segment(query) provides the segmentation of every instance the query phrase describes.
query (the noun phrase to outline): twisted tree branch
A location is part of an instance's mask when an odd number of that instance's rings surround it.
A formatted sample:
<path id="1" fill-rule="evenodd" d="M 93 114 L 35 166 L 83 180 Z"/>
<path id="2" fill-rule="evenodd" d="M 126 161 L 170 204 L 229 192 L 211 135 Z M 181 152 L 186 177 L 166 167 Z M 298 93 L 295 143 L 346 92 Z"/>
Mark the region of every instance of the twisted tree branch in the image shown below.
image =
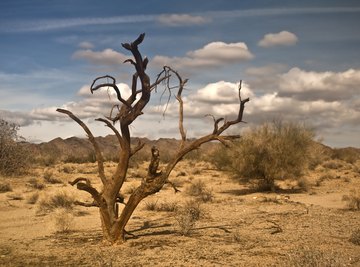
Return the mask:
<path id="1" fill-rule="evenodd" d="M 77 117 L 71 112 L 67 110 L 58 108 L 56 111 L 67 115 L 81 126 L 86 133 L 90 142 L 91 142 L 94 148 L 97 161 L 99 177 L 104 185 L 107 181 L 104 170 L 104 159 L 100 150 L 99 146 L 94 137 L 92 133 L 86 125 L 85 123 L 84 123 Z"/>

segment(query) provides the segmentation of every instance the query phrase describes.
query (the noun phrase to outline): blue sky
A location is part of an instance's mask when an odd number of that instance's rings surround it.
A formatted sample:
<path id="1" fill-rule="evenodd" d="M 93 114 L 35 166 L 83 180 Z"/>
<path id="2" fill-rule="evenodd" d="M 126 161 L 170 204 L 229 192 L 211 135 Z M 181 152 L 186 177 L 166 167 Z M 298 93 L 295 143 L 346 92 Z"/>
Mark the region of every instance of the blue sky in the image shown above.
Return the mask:
<path id="1" fill-rule="evenodd" d="M 245 119 L 248 123 L 239 126 L 232 132 L 237 132 L 278 118 L 306 123 L 314 128 L 325 144 L 333 146 L 360 146 L 358 135 L 360 128 L 360 2 L 347 0 L 282 1 L 278 0 L 220 1 L 199 0 L 167 1 L 154 0 L 142 1 L 87 1 L 83 0 L 43 1 L 1 0 L 0 5 L 0 117 L 21 124 L 21 135 L 34 142 L 47 141 L 57 137 L 84 136 L 80 127 L 54 110 L 58 107 L 68 108 L 88 123 L 96 135 L 105 135 L 111 133 L 103 126 L 92 119 L 107 115 L 109 106 L 117 101 L 113 94 L 104 90 L 95 95 L 90 94 L 88 88 L 94 78 L 107 74 L 113 75 L 123 90 L 127 92 L 133 70 L 130 65 L 121 64 L 128 55 L 121 46 L 122 42 L 132 41 L 142 32 L 146 33 L 145 40 L 140 49 L 150 60 L 148 70 L 153 80 L 164 64 L 172 66 L 189 80 L 185 94 L 185 111 L 188 118 L 185 123 L 189 137 L 194 137 L 211 131 L 213 122 L 203 115 L 208 114 L 230 118 L 236 114 L 236 89 L 240 78 L 244 81 L 243 94 L 251 97 L 246 110 Z M 153 97 L 143 116 L 132 126 L 132 135 L 153 138 L 178 137 L 175 103 L 170 102 L 165 118 L 162 114 L 165 102 L 160 91 Z"/>

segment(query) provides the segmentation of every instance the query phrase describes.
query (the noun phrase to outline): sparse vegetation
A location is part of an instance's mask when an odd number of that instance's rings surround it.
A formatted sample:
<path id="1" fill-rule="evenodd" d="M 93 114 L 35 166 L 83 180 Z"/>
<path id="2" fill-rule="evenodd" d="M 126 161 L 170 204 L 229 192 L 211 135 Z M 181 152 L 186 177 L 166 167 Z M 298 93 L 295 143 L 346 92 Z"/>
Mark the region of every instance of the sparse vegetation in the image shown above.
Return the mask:
<path id="1" fill-rule="evenodd" d="M 178 224 L 180 234 L 186 236 L 190 235 L 190 234 L 194 227 L 196 223 L 203 215 L 203 211 L 202 211 L 200 202 L 193 200 L 186 202 L 184 206 L 180 207 L 177 211 L 175 215 L 175 218 Z"/>
<path id="2" fill-rule="evenodd" d="M 73 227 L 74 223 L 74 217 L 70 211 L 66 208 L 58 208 L 54 210 L 53 217 L 55 230 L 59 233 L 66 233 L 70 232 Z"/>
<path id="3" fill-rule="evenodd" d="M 192 182 L 186 190 L 187 194 L 196 198 L 196 199 L 200 200 L 204 202 L 208 202 L 213 200 L 213 193 L 207 187 L 205 183 L 201 180 L 196 180 Z"/>
<path id="4" fill-rule="evenodd" d="M 307 170 L 310 162 L 310 155 L 313 144 L 314 132 L 303 124 L 277 121 L 270 124 L 268 123 L 253 129 L 242 136 L 241 140 L 235 144 L 232 150 L 220 156 L 222 164 L 228 164 L 227 169 L 233 172 L 239 178 L 244 178 L 252 181 L 256 181 L 260 190 L 275 190 L 275 181 L 288 179 L 299 180 Z"/>
<path id="5" fill-rule="evenodd" d="M 74 200 L 74 198 L 64 192 L 57 192 L 57 193 L 53 195 L 47 196 L 39 201 L 38 205 L 38 209 L 39 213 L 48 213 L 53 211 L 57 208 L 64 208 L 70 210 L 73 208 Z"/>
<path id="6" fill-rule="evenodd" d="M 324 168 L 331 169 L 335 170 L 343 167 L 343 163 L 338 160 L 331 160 L 324 162 L 322 165 Z"/>
<path id="7" fill-rule="evenodd" d="M 61 180 L 54 177 L 53 176 L 53 172 L 48 170 L 46 172 L 45 170 L 44 177 L 43 175 L 45 181 L 51 184 L 61 184 L 62 182 Z"/>
<path id="8" fill-rule="evenodd" d="M 351 190 L 349 195 L 344 195 L 342 199 L 342 200 L 346 202 L 346 206 L 350 209 L 353 210 L 360 210 L 360 190 L 358 189 L 354 189 L 352 190 Z"/>
<path id="9" fill-rule="evenodd" d="M 19 142 L 25 139 L 18 135 L 19 126 L 13 123 L 10 123 L 0 118 L 0 174 L 7 176 L 17 175 L 22 174 L 26 172 L 29 165 L 27 149 Z"/>
<path id="10" fill-rule="evenodd" d="M 42 190 L 46 187 L 45 184 L 42 183 L 37 180 L 39 179 L 33 178 L 32 178 L 28 180 L 28 185 L 32 188 L 40 190 Z"/>
<path id="11" fill-rule="evenodd" d="M 7 192 L 12 191 L 12 188 L 10 184 L 9 183 L 5 183 L 4 182 L 0 183 L 0 193 L 4 193 Z"/>
<path id="12" fill-rule="evenodd" d="M 360 247 L 360 229 L 358 229 L 356 230 L 352 233 L 350 238 L 349 241 L 354 244 L 357 245 L 359 245 Z"/>
<path id="13" fill-rule="evenodd" d="M 344 148 L 340 149 L 334 149 L 333 151 L 332 158 L 335 159 L 339 159 L 348 163 L 353 164 L 358 160 L 360 159 L 360 152 L 352 148 Z"/>
<path id="14" fill-rule="evenodd" d="M 145 202 L 145 210 L 152 211 L 171 212 L 175 212 L 178 208 L 178 204 L 175 202 L 164 202 L 158 203 L 158 201 L 149 201 Z"/>
<path id="15" fill-rule="evenodd" d="M 298 267 L 310 266 L 315 267 L 329 266 L 330 267 L 338 267 L 343 266 L 344 262 L 337 254 L 332 251 L 325 253 L 313 247 L 312 248 L 308 247 L 299 247 L 291 252 L 288 256 L 287 266 Z"/>
<path id="16" fill-rule="evenodd" d="M 27 202 L 29 204 L 36 204 L 37 200 L 38 202 L 39 197 L 39 193 L 37 192 L 36 192 L 32 194 L 28 197 Z"/>

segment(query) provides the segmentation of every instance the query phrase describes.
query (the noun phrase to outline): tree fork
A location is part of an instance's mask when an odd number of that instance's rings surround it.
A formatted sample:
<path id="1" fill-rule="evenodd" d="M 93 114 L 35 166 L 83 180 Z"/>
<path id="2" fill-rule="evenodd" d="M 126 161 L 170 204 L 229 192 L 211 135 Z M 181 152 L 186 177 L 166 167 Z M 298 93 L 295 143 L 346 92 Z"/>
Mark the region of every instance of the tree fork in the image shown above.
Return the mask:
<path id="1" fill-rule="evenodd" d="M 144 40 L 145 34 L 141 34 L 134 42 L 121 44 L 124 48 L 132 53 L 134 59 L 128 59 L 123 63 L 131 63 L 135 68 L 135 73 L 132 78 L 131 95 L 125 100 L 116 84 L 115 78 L 108 75 L 97 77 L 93 82 L 90 88 L 91 94 L 102 88 L 112 87 L 115 91 L 119 102 L 118 113 L 113 117 L 114 105 L 111 110 L 110 117 L 100 118 L 95 120 L 102 122 L 113 131 L 119 144 L 119 160 L 115 171 L 111 177 L 105 177 L 104 160 L 99 147 L 93 135 L 85 123 L 68 110 L 62 109 L 56 111 L 67 115 L 81 126 L 86 133 L 94 148 L 98 167 L 98 173 L 102 183 L 102 188 L 100 192 L 92 186 L 89 179 L 80 177 L 74 180 L 71 185 L 76 185 L 78 189 L 88 192 L 95 202 L 87 205 L 97 206 L 99 210 L 104 240 L 113 243 L 120 243 L 125 241 L 125 234 L 129 234 L 125 228 L 133 213 L 143 199 L 161 190 L 164 185 L 168 183 L 174 188 L 175 192 L 180 192 L 169 179 L 170 174 L 179 161 L 183 159 L 186 154 L 198 148 L 203 144 L 212 141 L 217 141 L 224 143 L 235 136 L 223 136 L 224 131 L 236 124 L 242 122 L 245 104 L 249 101 L 249 97 L 243 100 L 240 93 L 241 89 L 241 80 L 239 87 L 239 108 L 237 116 L 234 120 L 227 121 L 223 118 L 216 118 L 210 114 L 214 121 L 214 127 L 209 134 L 188 142 L 184 125 L 184 103 L 181 95 L 189 79 L 183 79 L 179 73 L 168 66 L 164 66 L 163 70 L 158 74 L 154 83 L 150 84 L 150 79 L 146 72 L 148 59 L 143 57 L 137 48 Z M 177 89 L 175 97 L 179 105 L 179 130 L 181 141 L 176 153 L 163 170 L 159 170 L 160 158 L 160 151 L 154 146 L 151 150 L 151 159 L 146 176 L 142 180 L 141 184 L 130 196 L 126 203 L 119 193 L 125 181 L 130 158 L 145 146 L 141 143 L 131 149 L 131 139 L 129 127 L 139 116 L 143 114 L 143 110 L 149 102 L 152 90 L 158 86 L 162 82 L 171 97 L 172 90 Z M 178 85 L 170 87 L 170 81 L 173 77 Z M 100 83 L 103 78 L 111 79 L 111 83 Z M 119 131 L 115 126 L 119 121 Z M 141 88 L 137 88 L 138 84 L 139 79 Z M 119 202 L 125 205 L 119 206 Z"/>

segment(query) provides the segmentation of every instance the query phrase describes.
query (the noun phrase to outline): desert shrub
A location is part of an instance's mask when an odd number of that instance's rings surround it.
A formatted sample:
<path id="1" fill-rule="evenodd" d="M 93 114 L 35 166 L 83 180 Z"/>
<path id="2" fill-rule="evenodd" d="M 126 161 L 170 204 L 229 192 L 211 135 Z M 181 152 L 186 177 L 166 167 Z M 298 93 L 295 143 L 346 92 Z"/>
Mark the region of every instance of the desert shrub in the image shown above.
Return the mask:
<path id="1" fill-rule="evenodd" d="M 210 154 L 210 156 L 206 159 L 216 167 L 216 169 L 226 171 L 231 170 L 233 169 L 232 154 L 234 147 L 228 148 L 225 147 L 221 145 L 217 150 Z"/>
<path id="2" fill-rule="evenodd" d="M 53 172 L 48 170 L 46 172 L 45 170 L 44 177 L 43 175 L 45 181 L 51 184 L 59 184 L 63 182 L 61 180 L 54 177 L 53 176 Z"/>
<path id="3" fill-rule="evenodd" d="M 351 190 L 349 195 L 344 195 L 342 199 L 342 200 L 346 202 L 346 205 L 349 209 L 354 210 L 360 210 L 360 190 L 352 189 L 354 190 Z"/>
<path id="4" fill-rule="evenodd" d="M 311 187 L 309 181 L 304 177 L 300 177 L 297 181 L 298 187 L 301 189 L 299 190 L 305 191 L 309 191 Z"/>
<path id="5" fill-rule="evenodd" d="M 59 192 L 53 195 L 49 196 L 48 196 L 40 201 L 39 203 L 38 210 L 40 213 L 46 213 L 51 212 L 57 208 L 64 208 L 70 210 L 73 208 L 74 201 L 73 197 L 70 196 L 64 192 Z"/>
<path id="6" fill-rule="evenodd" d="M 166 202 L 158 203 L 157 199 L 156 201 L 151 201 L 145 202 L 145 210 L 152 211 L 158 211 L 169 212 L 173 212 L 177 210 L 178 208 L 178 204 L 175 202 Z"/>
<path id="7" fill-rule="evenodd" d="M 329 153 L 321 143 L 315 142 L 314 142 L 311 147 L 309 155 L 309 162 L 308 166 L 310 170 L 314 170 L 317 166 L 322 164 L 322 163 L 330 158 L 330 157 Z"/>
<path id="8" fill-rule="evenodd" d="M 192 200 L 187 202 L 186 202 L 184 206 L 179 208 L 176 213 L 175 216 L 179 229 L 179 232 L 183 235 L 187 236 L 190 234 L 194 227 L 197 221 L 202 217 L 203 213 L 202 208 L 201 210 L 200 202 Z"/>
<path id="9" fill-rule="evenodd" d="M 330 169 L 338 169 L 344 166 L 343 165 L 341 162 L 340 162 L 336 160 L 330 160 L 325 162 L 321 165 L 325 168 Z"/>
<path id="10" fill-rule="evenodd" d="M 74 217 L 69 211 L 68 209 L 61 208 L 57 208 L 54 212 L 53 216 L 54 226 L 57 232 L 60 233 L 65 233 L 70 232 L 73 225 Z"/>
<path id="11" fill-rule="evenodd" d="M 207 187 L 205 183 L 201 180 L 194 180 L 186 190 L 186 193 L 191 196 L 195 197 L 195 198 L 204 202 L 207 202 L 212 201 L 213 197 L 213 193 Z"/>
<path id="12" fill-rule="evenodd" d="M 354 244 L 357 245 L 359 245 L 360 247 L 360 229 L 358 229 L 354 231 L 351 235 L 349 241 Z"/>
<path id="13" fill-rule="evenodd" d="M 34 193 L 28 197 L 27 202 L 29 204 L 36 204 L 37 200 L 38 202 L 39 197 L 39 193 L 37 192 Z"/>
<path id="14" fill-rule="evenodd" d="M 22 174 L 26 172 L 28 168 L 29 164 L 28 156 L 29 154 L 27 150 L 24 145 L 19 142 L 25 139 L 18 135 L 19 126 L 13 123 L 10 123 L 0 118 L 0 174 L 7 176 Z"/>
<path id="15" fill-rule="evenodd" d="M 337 254 L 332 251 L 325 253 L 315 248 L 303 247 L 299 247 L 291 252 L 288 256 L 288 261 L 286 266 L 299 267 L 308 266 L 317 267 L 328 266 L 330 267 L 345 266 L 343 260 Z"/>
<path id="16" fill-rule="evenodd" d="M 145 203 L 145 209 L 147 210 L 154 211 L 158 211 L 173 212 L 177 210 L 179 206 L 176 202 L 164 202 L 158 203 L 157 199 L 156 201 L 149 201 Z"/>
<path id="17" fill-rule="evenodd" d="M 73 172 L 73 168 L 67 165 L 65 165 L 64 167 L 63 165 L 62 171 L 65 173 L 69 174 Z"/>
<path id="18" fill-rule="evenodd" d="M 30 178 L 28 181 L 28 186 L 29 186 L 35 189 L 41 190 L 45 188 L 45 184 L 42 183 L 37 180 L 39 179 L 34 178 Z"/>
<path id="19" fill-rule="evenodd" d="M 299 123 L 281 122 L 282 121 L 265 124 L 251 130 L 243 136 L 232 151 L 231 155 L 232 163 L 232 170 L 237 177 L 246 179 L 256 181 L 260 184 L 263 190 L 275 190 L 275 181 L 278 180 L 292 179 L 297 180 L 303 176 L 304 172 L 308 169 L 311 149 L 312 148 L 314 135 L 313 131 L 304 125 Z"/>
<path id="20" fill-rule="evenodd" d="M 12 188 L 9 183 L 0 183 L 0 193 L 3 193 L 7 192 L 12 191 Z"/>
<path id="21" fill-rule="evenodd" d="M 156 211 L 157 207 L 157 201 L 148 201 L 146 202 L 145 203 L 145 210 L 152 211 Z"/>
<path id="22" fill-rule="evenodd" d="M 328 171 L 322 175 L 316 180 L 315 185 L 315 186 L 319 187 L 324 181 L 329 180 L 335 179 L 335 176 L 329 172 Z"/>
<path id="23" fill-rule="evenodd" d="M 360 153 L 354 149 L 350 148 L 343 148 L 341 149 L 334 149 L 333 151 L 332 158 L 335 159 L 339 159 L 351 164 L 354 164 L 359 158 L 360 160 Z"/>
<path id="24" fill-rule="evenodd" d="M 178 204 L 175 202 L 163 202 L 158 205 L 157 211 L 174 212 L 178 209 Z"/>
<path id="25" fill-rule="evenodd" d="M 76 155 L 69 155 L 65 160 L 64 158 L 64 163 L 75 163 L 79 164 L 84 163 L 95 163 L 96 161 L 96 157 L 95 152 L 91 152 L 86 155 L 82 156 Z"/>

